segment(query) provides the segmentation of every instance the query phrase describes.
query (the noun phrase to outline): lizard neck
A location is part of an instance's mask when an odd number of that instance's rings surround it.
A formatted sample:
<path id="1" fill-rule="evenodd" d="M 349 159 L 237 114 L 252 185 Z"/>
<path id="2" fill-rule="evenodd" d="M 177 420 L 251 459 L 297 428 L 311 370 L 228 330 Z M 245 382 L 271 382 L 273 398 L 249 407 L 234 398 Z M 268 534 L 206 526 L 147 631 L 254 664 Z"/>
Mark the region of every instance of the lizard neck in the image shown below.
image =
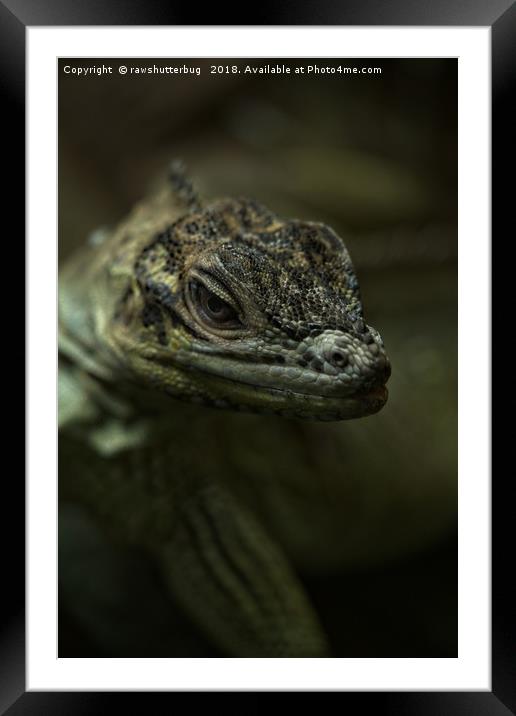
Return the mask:
<path id="1" fill-rule="evenodd" d="M 95 291 L 95 276 L 91 269 L 92 252 L 88 247 L 77 255 L 60 273 L 58 298 L 59 320 L 58 342 L 60 356 L 81 370 L 106 380 L 113 374 L 115 366 L 113 360 L 99 336 L 98 327 L 98 315 L 95 309 L 94 295 Z"/>
<path id="2" fill-rule="evenodd" d="M 125 448 L 143 444 L 151 431 L 150 427 L 174 409 L 174 402 L 170 397 L 139 383 L 128 369 L 124 346 L 114 339 L 112 326 L 119 302 L 134 280 L 133 268 L 135 257 L 153 233 L 160 230 L 174 219 L 174 211 L 161 207 L 161 213 L 153 203 L 154 212 L 147 206 L 136 208 L 128 219 L 113 234 L 96 232 L 92 241 L 67 261 L 60 272 L 58 301 L 59 311 L 59 423 L 61 428 L 71 428 L 103 454 L 111 454 Z M 170 199 L 166 193 L 160 201 L 165 202 Z M 154 219 L 160 217 L 159 223 Z"/>
<path id="3" fill-rule="evenodd" d="M 128 293 L 138 294 L 134 269 L 137 258 L 152 239 L 173 223 L 186 210 L 175 200 L 168 185 L 150 198 L 139 203 L 113 232 L 97 231 L 84 249 L 73 256 L 60 271 L 59 284 L 59 345 L 60 353 L 100 380 L 116 383 L 131 382 L 133 371 L 128 368 L 128 355 L 136 350 L 134 337 L 130 330 L 124 331 L 123 321 L 117 321 L 117 312 Z"/>

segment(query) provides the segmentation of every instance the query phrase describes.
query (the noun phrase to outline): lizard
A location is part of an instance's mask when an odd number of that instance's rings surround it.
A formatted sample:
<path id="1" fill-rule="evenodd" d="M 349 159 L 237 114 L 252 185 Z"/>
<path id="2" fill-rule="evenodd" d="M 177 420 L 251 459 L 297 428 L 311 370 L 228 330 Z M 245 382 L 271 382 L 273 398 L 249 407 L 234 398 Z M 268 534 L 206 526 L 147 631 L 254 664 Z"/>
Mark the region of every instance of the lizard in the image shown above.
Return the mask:
<path id="1" fill-rule="evenodd" d="M 234 483 L 210 469 L 210 454 L 230 449 L 236 422 L 222 437 L 216 433 L 225 416 L 252 414 L 293 426 L 302 421 L 339 421 L 373 415 L 385 406 L 390 365 L 380 333 L 365 321 L 358 280 L 343 239 L 325 223 L 282 218 L 252 198 L 201 199 L 181 161 L 173 161 L 166 184 L 142 201 L 112 230 L 99 232 L 64 264 L 59 277 L 59 498 L 81 502 L 118 541 L 143 546 L 159 569 L 171 597 L 225 655 L 244 657 L 329 657 L 328 638 L 280 539 L 270 534 L 252 500 L 245 500 L 246 469 L 238 468 Z M 208 431 L 195 431 L 208 414 Z"/>

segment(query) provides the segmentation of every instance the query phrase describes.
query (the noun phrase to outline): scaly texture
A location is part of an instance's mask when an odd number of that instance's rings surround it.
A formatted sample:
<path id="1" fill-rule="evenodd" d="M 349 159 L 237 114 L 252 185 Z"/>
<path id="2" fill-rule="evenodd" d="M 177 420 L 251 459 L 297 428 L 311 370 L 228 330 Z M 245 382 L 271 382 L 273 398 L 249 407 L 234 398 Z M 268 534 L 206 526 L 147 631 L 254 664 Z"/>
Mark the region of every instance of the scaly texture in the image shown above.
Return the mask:
<path id="1" fill-rule="evenodd" d="M 188 444 L 177 441 L 181 429 L 173 429 L 178 400 L 218 408 L 314 420 L 342 420 L 372 414 L 385 405 L 390 367 L 379 333 L 364 321 L 357 278 L 343 240 L 324 224 L 281 219 L 251 199 L 222 199 L 203 205 L 179 163 L 174 163 L 168 187 L 142 203 L 111 233 L 100 234 L 64 267 L 60 281 L 60 397 L 62 497 L 81 501 L 121 540 L 145 547 L 160 567 L 172 596 L 224 653 L 240 656 L 326 656 L 326 641 L 315 614 L 281 546 L 265 530 L 257 514 L 225 477 L 211 471 L 207 444 L 205 469 L 192 468 L 189 454 L 198 451 L 193 423 Z"/>

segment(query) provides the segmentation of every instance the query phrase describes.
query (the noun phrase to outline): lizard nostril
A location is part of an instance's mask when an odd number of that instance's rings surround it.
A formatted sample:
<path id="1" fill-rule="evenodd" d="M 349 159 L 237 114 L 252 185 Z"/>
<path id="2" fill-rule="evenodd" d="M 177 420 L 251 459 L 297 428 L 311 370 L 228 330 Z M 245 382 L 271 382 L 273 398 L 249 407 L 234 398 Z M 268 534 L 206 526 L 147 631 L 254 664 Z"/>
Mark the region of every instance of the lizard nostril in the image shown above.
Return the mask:
<path id="1" fill-rule="evenodd" d="M 348 361 L 348 359 L 347 355 L 343 353 L 338 351 L 334 351 L 331 356 L 331 359 L 334 364 L 339 366 L 342 367 L 346 365 Z"/>

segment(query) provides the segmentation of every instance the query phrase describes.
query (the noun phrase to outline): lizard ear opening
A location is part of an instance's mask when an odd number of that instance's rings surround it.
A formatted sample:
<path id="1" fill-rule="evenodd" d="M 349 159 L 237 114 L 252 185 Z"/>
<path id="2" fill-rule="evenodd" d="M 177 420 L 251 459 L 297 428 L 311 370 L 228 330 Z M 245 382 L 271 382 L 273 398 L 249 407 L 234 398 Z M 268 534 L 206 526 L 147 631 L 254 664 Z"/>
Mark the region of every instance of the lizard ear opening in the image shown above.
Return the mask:
<path id="1" fill-rule="evenodd" d="M 183 161 L 179 159 L 174 159 L 169 166 L 168 178 L 174 193 L 189 212 L 198 211 L 201 209 L 201 202 L 200 197 L 192 182 L 188 176 L 187 168 Z"/>

